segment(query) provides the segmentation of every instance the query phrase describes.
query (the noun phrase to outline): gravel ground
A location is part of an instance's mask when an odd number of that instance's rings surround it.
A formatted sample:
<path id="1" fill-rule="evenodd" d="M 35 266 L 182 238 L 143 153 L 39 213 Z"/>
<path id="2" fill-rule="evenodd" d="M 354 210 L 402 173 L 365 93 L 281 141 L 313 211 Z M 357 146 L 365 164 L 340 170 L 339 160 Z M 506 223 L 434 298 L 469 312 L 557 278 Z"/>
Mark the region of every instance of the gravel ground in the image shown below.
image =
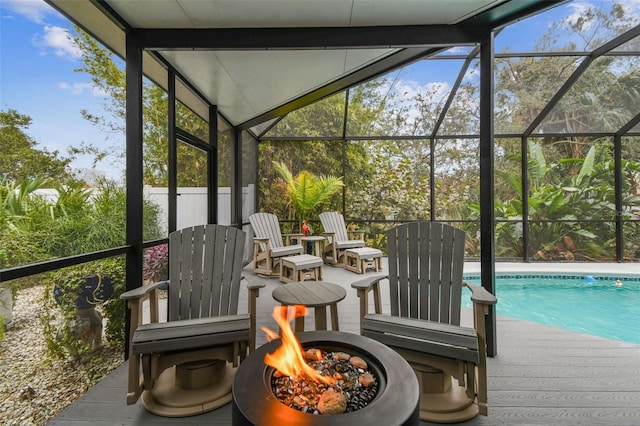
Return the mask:
<path id="1" fill-rule="evenodd" d="M 109 372 L 121 364 L 123 360 L 122 349 L 111 347 L 105 340 L 105 347 L 100 351 L 101 361 L 95 364 L 84 364 L 78 361 L 64 360 L 48 360 L 45 355 L 46 347 L 38 314 L 41 307 L 39 301 L 44 290 L 41 286 L 20 291 L 13 308 L 13 327 L 5 333 L 5 338 L 0 344 L 0 424 L 7 426 L 19 425 L 21 426 L 44 425 L 67 406 L 77 399 Z"/>

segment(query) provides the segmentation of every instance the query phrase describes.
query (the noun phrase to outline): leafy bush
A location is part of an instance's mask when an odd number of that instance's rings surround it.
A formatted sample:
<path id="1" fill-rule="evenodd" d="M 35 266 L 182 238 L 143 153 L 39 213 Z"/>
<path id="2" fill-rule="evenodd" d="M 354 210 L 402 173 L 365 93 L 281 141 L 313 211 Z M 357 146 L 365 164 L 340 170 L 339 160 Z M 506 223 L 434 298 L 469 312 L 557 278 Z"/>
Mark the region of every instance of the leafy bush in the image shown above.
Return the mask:
<path id="1" fill-rule="evenodd" d="M 154 246 L 146 249 L 143 258 L 143 279 L 148 282 L 154 282 L 167 278 L 168 270 L 168 244 L 161 244 L 163 245 Z"/>
<path id="2" fill-rule="evenodd" d="M 593 145 L 583 159 L 567 158 L 561 159 L 555 164 L 548 165 L 541 145 L 532 142 L 529 147 L 530 157 L 528 162 L 529 180 L 528 207 L 529 223 L 529 247 L 523 247 L 523 221 L 522 184 L 520 176 L 497 171 L 496 175 L 509 183 L 517 194 L 516 198 L 495 201 L 495 218 L 510 221 L 496 224 L 496 256 L 523 256 L 526 250 L 528 256 L 533 256 L 546 260 L 573 260 L 577 258 L 595 260 L 611 258 L 615 242 L 613 238 L 615 227 L 613 220 L 616 216 L 615 203 L 615 193 L 612 181 L 614 167 L 606 153 L 608 149 L 604 143 Z M 625 217 L 630 218 L 632 209 L 640 205 L 639 197 L 629 197 L 624 200 Z M 623 161 L 623 173 L 637 173 L 640 165 L 630 161 Z M 479 205 L 475 204 L 471 206 L 475 219 L 479 218 Z M 629 237 L 633 242 L 632 232 L 629 226 Z"/>
<path id="3" fill-rule="evenodd" d="M 80 321 L 78 317 L 78 296 L 81 292 L 86 282 L 86 277 L 97 275 L 103 279 L 108 278 L 113 286 L 113 292 L 108 299 L 103 301 L 97 296 L 98 301 L 90 301 L 106 320 L 105 335 L 107 340 L 110 344 L 124 348 L 125 312 L 125 303 L 119 297 L 125 290 L 125 263 L 123 258 L 114 258 L 92 262 L 63 269 L 50 273 L 45 281 L 46 288 L 41 301 L 45 307 L 41 320 L 47 345 L 47 354 L 55 358 L 63 358 L 69 354 L 82 357 L 92 350 L 91 343 L 78 338 L 77 331 L 74 326 Z"/>
<path id="4" fill-rule="evenodd" d="M 92 192 L 79 183 L 56 187 L 57 197 L 53 201 L 34 194 L 35 190 L 42 187 L 46 182 L 43 178 L 17 183 L 0 182 L 0 268 L 19 265 L 54 258 L 70 256 L 124 245 L 126 240 L 126 190 L 113 181 L 101 180 Z M 70 294 L 82 284 L 87 276 L 102 275 L 111 279 L 114 286 L 113 297 L 97 308 L 106 319 L 105 335 L 110 344 L 124 345 L 124 326 L 126 310 L 124 302 L 119 300 L 119 295 L 125 290 L 125 263 L 123 258 L 111 258 L 63 269 L 46 275 L 45 283 L 47 287 L 43 301 L 47 309 L 42 321 L 50 355 L 58 356 L 68 352 L 79 354 L 87 353 L 87 349 L 71 330 L 63 330 L 57 340 L 59 318 L 67 325 L 77 323 L 76 309 L 71 295 L 66 303 L 62 297 L 60 305 L 55 301 L 53 289 L 57 286 Z M 154 204 L 144 201 L 144 238 L 157 239 L 161 233 L 158 223 L 159 207 Z M 35 276 L 15 281 L 22 285 L 40 284 L 40 276 Z"/>

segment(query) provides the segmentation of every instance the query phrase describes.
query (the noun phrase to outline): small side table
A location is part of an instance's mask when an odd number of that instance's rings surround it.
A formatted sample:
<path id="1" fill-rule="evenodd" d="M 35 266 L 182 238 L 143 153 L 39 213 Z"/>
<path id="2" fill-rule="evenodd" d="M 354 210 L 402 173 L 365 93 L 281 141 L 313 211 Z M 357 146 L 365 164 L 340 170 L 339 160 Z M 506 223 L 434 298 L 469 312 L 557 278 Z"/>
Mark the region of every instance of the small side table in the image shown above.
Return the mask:
<path id="1" fill-rule="evenodd" d="M 301 243 L 303 250 L 309 254 L 312 254 L 319 257 L 323 257 L 323 249 L 325 237 L 321 236 L 304 236 L 300 237 Z M 307 250 L 307 246 L 305 243 L 310 242 L 312 243 L 312 249 L 310 253 Z"/>
<path id="2" fill-rule="evenodd" d="M 333 331 L 339 331 L 339 327 L 337 303 L 346 297 L 346 290 L 337 284 L 319 281 L 317 282 L 309 281 L 296 282 L 276 288 L 272 293 L 272 297 L 283 306 L 298 305 L 303 305 L 307 307 L 313 307 L 315 312 L 315 330 L 327 330 L 327 326 L 326 307 L 329 306 L 331 313 L 331 326 Z M 295 332 L 304 332 L 304 317 L 300 317 L 295 319 Z"/>

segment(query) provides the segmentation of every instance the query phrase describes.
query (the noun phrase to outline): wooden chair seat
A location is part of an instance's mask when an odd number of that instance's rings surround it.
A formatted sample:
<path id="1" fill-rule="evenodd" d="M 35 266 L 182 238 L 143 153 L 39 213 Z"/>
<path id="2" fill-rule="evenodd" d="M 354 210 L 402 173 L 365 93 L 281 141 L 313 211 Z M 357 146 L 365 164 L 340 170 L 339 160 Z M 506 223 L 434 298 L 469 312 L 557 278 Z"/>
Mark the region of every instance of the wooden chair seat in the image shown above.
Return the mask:
<path id="1" fill-rule="evenodd" d="M 453 359 L 458 359 L 475 363 L 479 362 L 478 339 L 476 329 L 411 318 L 373 314 L 369 314 L 364 317 L 362 327 L 362 334 L 375 339 L 388 346 L 436 355 Z"/>
<path id="2" fill-rule="evenodd" d="M 286 257 L 294 255 L 300 254 L 302 249 L 302 245 L 298 244 L 293 245 L 289 246 L 271 248 L 271 254 L 272 258 L 282 257 Z"/>
<path id="3" fill-rule="evenodd" d="M 132 339 L 132 353 L 137 354 L 176 351 L 227 344 L 240 341 L 248 341 L 250 330 L 250 314 L 202 318 L 162 323 L 143 324 L 137 328 Z"/>

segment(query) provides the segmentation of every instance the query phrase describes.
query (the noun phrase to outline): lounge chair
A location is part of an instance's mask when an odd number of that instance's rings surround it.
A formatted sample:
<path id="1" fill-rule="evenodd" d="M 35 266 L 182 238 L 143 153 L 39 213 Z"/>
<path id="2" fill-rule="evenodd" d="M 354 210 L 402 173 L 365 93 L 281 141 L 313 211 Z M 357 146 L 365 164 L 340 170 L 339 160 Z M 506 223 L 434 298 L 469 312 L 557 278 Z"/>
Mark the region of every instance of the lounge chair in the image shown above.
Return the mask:
<path id="1" fill-rule="evenodd" d="M 360 298 L 361 333 L 393 348 L 409 362 L 417 374 L 421 389 L 420 418 L 425 421 L 439 423 L 461 422 L 480 414 L 487 415 L 486 342 L 485 319 L 489 306 L 497 302 L 496 298 L 483 288 L 463 282 L 465 232 L 451 226 L 433 222 L 421 221 L 401 225 L 387 231 L 388 265 L 389 274 L 361 280 L 352 284 Z M 460 327 L 462 288 L 471 288 L 475 328 Z M 390 314 L 382 314 L 379 281 L 388 279 L 390 292 Z M 375 314 L 368 314 L 368 293 L 373 291 Z"/>
<path id="2" fill-rule="evenodd" d="M 280 228 L 278 217 L 270 213 L 256 213 L 249 216 L 249 221 L 255 234 L 254 243 L 253 268 L 255 273 L 268 276 L 273 275 L 280 277 L 281 259 L 290 256 L 299 255 L 303 253 L 303 249 L 299 239 L 303 234 L 285 234 L 286 241 L 283 241 L 283 235 Z M 288 244 L 291 239 L 298 236 L 298 244 Z"/>
<path id="3" fill-rule="evenodd" d="M 361 248 L 365 247 L 364 235 L 364 231 L 347 231 L 343 215 L 337 212 L 324 212 L 319 215 L 322 226 L 324 230 L 323 235 L 327 240 L 324 249 L 324 256 L 325 262 L 336 265 L 346 265 L 346 260 L 345 251 L 348 249 Z"/>
<path id="4" fill-rule="evenodd" d="M 185 417 L 209 411 L 231 402 L 231 387 L 235 368 L 255 346 L 256 298 L 262 283 L 249 284 L 249 314 L 237 314 L 246 235 L 243 231 L 225 226 L 208 224 L 171 232 L 169 242 L 169 280 L 146 285 L 122 294 L 121 298 L 127 301 L 131 316 L 127 404 L 133 404 L 142 396 L 143 405 L 154 414 L 169 417 Z M 158 290 L 168 284 L 167 322 L 158 322 Z M 144 300 L 149 300 L 150 323 L 142 324 Z"/>

